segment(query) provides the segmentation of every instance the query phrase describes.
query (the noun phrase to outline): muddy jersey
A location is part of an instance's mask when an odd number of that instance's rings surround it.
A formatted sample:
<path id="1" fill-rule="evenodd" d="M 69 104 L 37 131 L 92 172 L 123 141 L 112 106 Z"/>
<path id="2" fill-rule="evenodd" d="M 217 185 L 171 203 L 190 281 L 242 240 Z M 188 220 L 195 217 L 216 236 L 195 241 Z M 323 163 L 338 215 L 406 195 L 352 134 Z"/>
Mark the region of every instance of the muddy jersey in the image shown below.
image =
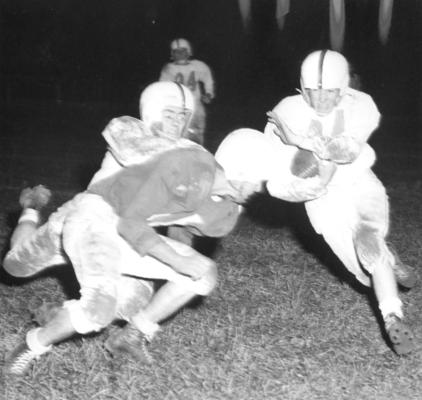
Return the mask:
<path id="1" fill-rule="evenodd" d="M 195 214 L 199 215 L 204 222 L 197 228 L 200 234 L 207 236 L 223 236 L 230 232 L 237 220 L 238 214 L 238 206 L 231 201 L 222 199 L 215 201 L 211 198 L 212 187 L 217 165 L 212 155 L 206 151 L 188 148 L 170 150 L 145 163 L 124 168 L 115 174 L 102 180 L 97 181 L 89 186 L 88 192 L 100 195 L 103 199 L 113 207 L 120 220 L 118 227 L 119 232 L 142 256 L 161 239 L 147 221 L 153 216 L 155 222 L 162 220 L 167 224 L 172 220 L 176 221 Z"/>

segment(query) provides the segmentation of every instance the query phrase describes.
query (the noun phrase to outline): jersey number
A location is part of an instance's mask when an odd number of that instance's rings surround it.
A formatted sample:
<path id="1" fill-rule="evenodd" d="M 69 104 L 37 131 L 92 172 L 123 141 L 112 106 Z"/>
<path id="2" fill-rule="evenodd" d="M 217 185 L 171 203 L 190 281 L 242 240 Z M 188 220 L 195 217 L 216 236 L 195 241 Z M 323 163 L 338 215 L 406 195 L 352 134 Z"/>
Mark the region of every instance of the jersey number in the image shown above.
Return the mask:
<path id="1" fill-rule="evenodd" d="M 175 82 L 182 84 L 186 86 L 193 92 L 196 90 L 197 82 L 195 76 L 195 72 L 193 71 L 191 71 L 185 83 L 183 74 L 179 72 L 176 76 L 175 78 Z"/>

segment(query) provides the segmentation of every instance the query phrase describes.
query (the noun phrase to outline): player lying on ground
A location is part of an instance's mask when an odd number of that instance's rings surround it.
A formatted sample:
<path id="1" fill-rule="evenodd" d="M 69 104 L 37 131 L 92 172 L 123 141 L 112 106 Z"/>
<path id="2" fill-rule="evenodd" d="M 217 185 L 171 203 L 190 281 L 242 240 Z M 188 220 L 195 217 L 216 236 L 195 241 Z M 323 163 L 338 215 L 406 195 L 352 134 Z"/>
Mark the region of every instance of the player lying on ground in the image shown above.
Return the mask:
<path id="1" fill-rule="evenodd" d="M 195 111 L 192 123 L 188 132 L 188 138 L 200 144 L 204 144 L 204 134 L 206 127 L 206 109 L 204 104 L 209 104 L 215 97 L 214 79 L 211 70 L 208 65 L 201 61 L 196 59 L 192 59 L 193 53 L 191 44 L 185 39 L 179 38 L 172 41 L 170 45 L 171 57 L 172 61 L 164 65 L 161 71 L 159 81 L 172 81 L 180 83 L 188 87 L 194 95 L 195 101 Z"/>
<path id="2" fill-rule="evenodd" d="M 370 169 L 375 161 L 375 153 L 367 143 L 368 138 L 378 126 L 380 117 L 377 107 L 369 95 L 349 87 L 349 72 L 347 60 L 337 52 L 324 50 L 314 52 L 307 56 L 301 66 L 301 94 L 285 98 L 269 114 L 269 122 L 265 128 L 265 136 L 279 151 L 279 160 L 284 161 L 278 168 L 280 179 L 269 183 L 267 187 L 272 195 L 288 201 L 304 202 L 307 214 L 316 232 L 322 235 L 333 251 L 348 269 L 364 285 L 373 286 L 386 329 L 395 351 L 399 354 L 406 354 L 412 350 L 414 343 L 413 335 L 403 320 L 402 302 L 399 297 L 396 281 L 408 289 L 416 283 L 416 276 L 410 267 L 404 265 L 385 243 L 389 228 L 389 202 L 384 186 Z"/>

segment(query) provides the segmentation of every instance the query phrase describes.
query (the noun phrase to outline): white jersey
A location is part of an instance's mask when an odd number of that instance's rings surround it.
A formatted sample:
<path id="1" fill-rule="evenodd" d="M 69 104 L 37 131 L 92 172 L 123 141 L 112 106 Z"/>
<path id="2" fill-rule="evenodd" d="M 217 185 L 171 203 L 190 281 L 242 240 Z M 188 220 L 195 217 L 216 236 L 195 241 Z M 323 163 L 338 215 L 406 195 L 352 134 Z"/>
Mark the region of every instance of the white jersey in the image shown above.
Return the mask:
<path id="1" fill-rule="evenodd" d="M 287 125 L 294 134 L 301 136 L 306 137 L 311 127 L 313 126 L 317 127 L 324 137 L 334 138 L 337 137 L 348 137 L 353 139 L 362 145 L 366 142 L 374 130 L 378 127 L 380 119 L 380 114 L 371 96 L 363 92 L 348 87 L 338 106 L 329 114 L 325 116 L 321 116 L 317 115 L 314 109 L 308 105 L 301 94 L 287 97 L 280 102 L 273 110 L 283 122 Z M 265 129 L 266 136 L 273 134 L 273 125 L 269 123 Z"/>
<path id="2" fill-rule="evenodd" d="M 210 95 L 211 99 L 215 97 L 214 80 L 210 68 L 203 61 L 192 59 L 185 64 L 178 64 L 171 62 L 165 64 L 161 71 L 159 81 L 172 81 L 186 85 L 192 92 L 197 102 L 199 102 L 203 93 L 201 91 L 201 83 L 205 92 L 205 93 Z"/>
<path id="3" fill-rule="evenodd" d="M 376 158 L 375 153 L 366 141 L 379 124 L 380 114 L 371 97 L 363 92 L 348 88 L 339 105 L 328 116 L 318 116 L 300 95 L 284 98 L 273 110 L 295 134 L 306 137 L 314 125 L 322 135 L 329 138 L 348 137 L 360 145 L 360 152 L 352 162 L 337 165 L 337 169 L 332 179 L 326 186 L 326 193 L 317 198 L 304 200 L 309 219 L 316 232 L 320 233 L 347 268 L 351 272 L 365 285 L 369 285 L 369 278 L 362 270 L 355 250 L 354 235 L 358 226 L 364 221 L 372 226 L 381 238 L 385 238 L 389 227 L 388 197 L 382 184 L 371 170 Z M 286 145 L 274 131 L 274 124 L 268 123 L 265 128 L 265 137 L 274 144 L 277 154 L 277 167 L 267 184 L 268 191 L 273 196 L 289 201 L 293 198 L 291 194 L 295 189 L 294 182 L 318 179 L 317 177 L 302 180 L 291 173 L 290 165 L 297 150 L 296 146 Z M 366 270 L 371 273 L 371 266 L 365 265 Z M 387 257 L 391 257 L 387 249 L 385 249 Z"/>

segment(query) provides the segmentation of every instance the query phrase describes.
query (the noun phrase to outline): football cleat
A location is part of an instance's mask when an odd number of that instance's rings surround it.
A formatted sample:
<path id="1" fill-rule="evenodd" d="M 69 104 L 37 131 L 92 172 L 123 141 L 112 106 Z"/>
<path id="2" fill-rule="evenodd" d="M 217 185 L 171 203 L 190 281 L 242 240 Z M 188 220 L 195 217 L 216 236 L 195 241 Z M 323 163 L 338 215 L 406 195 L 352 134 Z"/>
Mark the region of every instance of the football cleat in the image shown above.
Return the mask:
<path id="1" fill-rule="evenodd" d="M 146 336 L 135 327 L 128 323 L 123 329 L 119 329 L 112 333 L 105 342 L 105 347 L 114 357 L 125 353 L 130 355 L 138 361 L 150 364 L 154 361 L 147 348 L 147 344 L 149 341 Z"/>
<path id="2" fill-rule="evenodd" d="M 26 342 L 22 342 L 13 350 L 7 358 L 5 362 L 5 372 L 8 374 L 20 376 L 24 375 L 30 367 L 33 360 L 37 359 L 40 356 L 34 352 L 27 346 Z"/>
<path id="3" fill-rule="evenodd" d="M 42 185 L 39 185 L 32 188 L 27 188 L 23 189 L 18 200 L 23 209 L 28 208 L 34 209 L 39 211 L 40 210 L 47 205 L 50 200 L 52 194 L 49 189 Z"/>
<path id="4" fill-rule="evenodd" d="M 36 322 L 40 326 L 45 325 L 53 319 L 61 309 L 63 307 L 59 304 L 54 302 L 47 302 L 43 301 L 43 303 L 37 308 L 31 311 L 33 321 Z"/>
<path id="5" fill-rule="evenodd" d="M 414 336 L 410 328 L 398 317 L 394 314 L 389 314 L 385 319 L 385 325 L 386 331 L 393 346 L 394 351 L 399 355 L 404 355 L 408 354 L 414 350 L 415 346 L 414 340 Z"/>

